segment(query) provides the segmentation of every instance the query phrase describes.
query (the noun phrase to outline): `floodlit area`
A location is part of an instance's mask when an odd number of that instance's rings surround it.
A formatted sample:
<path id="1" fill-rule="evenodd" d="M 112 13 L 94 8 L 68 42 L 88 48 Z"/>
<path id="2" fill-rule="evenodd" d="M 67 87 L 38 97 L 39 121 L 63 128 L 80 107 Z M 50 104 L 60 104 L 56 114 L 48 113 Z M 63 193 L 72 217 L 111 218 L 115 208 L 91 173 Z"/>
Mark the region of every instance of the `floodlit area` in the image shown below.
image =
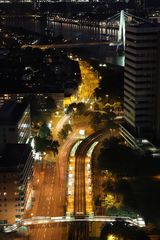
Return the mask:
<path id="1" fill-rule="evenodd" d="M 91 100 L 93 97 L 94 89 L 98 87 L 99 81 L 100 76 L 98 76 L 98 72 L 94 70 L 92 66 L 90 66 L 87 62 L 79 60 L 79 62 L 81 73 L 82 79 L 82 83 L 79 87 L 77 97 L 78 95 L 78 99 L 76 100 L 84 102 Z"/>
<path id="2" fill-rule="evenodd" d="M 101 79 L 101 76 L 99 76 L 97 70 L 94 70 L 92 66 L 88 63 L 86 61 L 82 61 L 81 59 L 73 57 L 73 55 L 69 55 L 70 58 L 79 62 L 79 65 L 81 73 L 82 83 L 79 85 L 78 90 L 76 94 L 71 96 L 71 97 L 64 100 L 64 105 L 68 105 L 74 102 L 91 102 L 94 98 L 94 89 L 98 87 L 99 85 L 99 79 Z"/>

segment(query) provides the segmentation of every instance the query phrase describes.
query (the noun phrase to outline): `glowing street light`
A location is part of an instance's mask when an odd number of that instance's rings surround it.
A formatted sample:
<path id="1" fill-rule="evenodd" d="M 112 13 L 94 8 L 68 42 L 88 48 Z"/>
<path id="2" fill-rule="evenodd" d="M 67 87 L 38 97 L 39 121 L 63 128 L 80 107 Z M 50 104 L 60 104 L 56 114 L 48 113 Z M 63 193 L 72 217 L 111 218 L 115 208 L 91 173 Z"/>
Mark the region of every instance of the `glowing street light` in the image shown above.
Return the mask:
<path id="1" fill-rule="evenodd" d="M 107 102 L 108 104 L 109 96 L 107 93 L 105 96 L 107 100 Z"/>
<path id="2" fill-rule="evenodd" d="M 59 111 L 56 111 L 56 115 L 58 116 L 59 115 Z"/>
<path id="3" fill-rule="evenodd" d="M 107 239 L 110 240 L 118 240 L 118 238 L 112 234 L 110 234 Z"/>
<path id="4" fill-rule="evenodd" d="M 37 183 L 39 183 L 39 181 L 41 180 L 37 179 Z"/>

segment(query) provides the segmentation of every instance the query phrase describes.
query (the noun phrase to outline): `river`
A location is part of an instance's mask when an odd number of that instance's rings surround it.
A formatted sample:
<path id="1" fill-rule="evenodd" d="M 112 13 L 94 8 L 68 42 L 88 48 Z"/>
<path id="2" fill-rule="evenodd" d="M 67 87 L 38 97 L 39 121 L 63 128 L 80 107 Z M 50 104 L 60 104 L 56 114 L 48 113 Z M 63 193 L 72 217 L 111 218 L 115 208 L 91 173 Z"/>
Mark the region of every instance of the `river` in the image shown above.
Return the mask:
<path id="1" fill-rule="evenodd" d="M 46 29 L 52 31 L 54 35 L 63 35 L 64 39 L 68 40 L 69 41 L 80 42 L 98 40 L 106 40 L 107 35 L 106 37 L 105 31 L 103 28 L 99 29 L 95 27 L 79 26 L 81 25 L 63 23 L 63 24 L 55 22 L 48 22 L 44 20 L 39 20 L 28 18 L 9 18 L 5 20 L 4 21 L 5 25 L 7 26 L 22 27 L 29 30 L 41 33 L 45 33 Z M 88 46 L 81 49 L 79 49 L 81 53 L 82 57 L 84 57 L 90 59 L 94 59 L 98 61 L 100 63 L 109 63 L 121 66 L 124 66 L 124 55 L 119 55 L 117 52 L 106 45 L 101 44 L 98 46 Z"/>

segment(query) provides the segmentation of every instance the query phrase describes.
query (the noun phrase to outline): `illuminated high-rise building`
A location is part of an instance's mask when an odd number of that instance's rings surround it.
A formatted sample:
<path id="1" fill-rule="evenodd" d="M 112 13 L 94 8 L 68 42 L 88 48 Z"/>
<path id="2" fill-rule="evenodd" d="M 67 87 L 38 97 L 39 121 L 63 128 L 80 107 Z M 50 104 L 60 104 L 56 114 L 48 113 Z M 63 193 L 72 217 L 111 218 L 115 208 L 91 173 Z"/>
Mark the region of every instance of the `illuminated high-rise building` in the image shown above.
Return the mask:
<path id="1" fill-rule="evenodd" d="M 126 37 L 125 60 L 124 87 L 124 110 L 125 124 L 121 126 L 121 134 L 130 145 L 135 146 L 136 144 L 136 140 L 146 138 L 150 140 L 160 140 L 160 73 L 159 69 L 160 63 L 160 43 L 160 27 L 156 24 L 145 23 L 141 24 L 137 24 L 128 26 L 126 30 Z"/>
<path id="2" fill-rule="evenodd" d="M 32 192 L 30 181 L 32 178 L 33 166 L 33 161 L 32 150 L 29 144 L 11 144 L 1 145 L 0 143 L 0 223 L 7 223 L 12 224 L 21 219 L 23 215 L 25 210 L 28 206 Z"/>
<path id="3" fill-rule="evenodd" d="M 24 103 L 18 103 L 14 101 L 9 101 L 5 103 L 4 103 L 0 109 L 0 144 L 11 143 L 25 143 L 29 140 L 31 132 L 31 126 L 30 111 L 30 107 L 28 104 Z"/>

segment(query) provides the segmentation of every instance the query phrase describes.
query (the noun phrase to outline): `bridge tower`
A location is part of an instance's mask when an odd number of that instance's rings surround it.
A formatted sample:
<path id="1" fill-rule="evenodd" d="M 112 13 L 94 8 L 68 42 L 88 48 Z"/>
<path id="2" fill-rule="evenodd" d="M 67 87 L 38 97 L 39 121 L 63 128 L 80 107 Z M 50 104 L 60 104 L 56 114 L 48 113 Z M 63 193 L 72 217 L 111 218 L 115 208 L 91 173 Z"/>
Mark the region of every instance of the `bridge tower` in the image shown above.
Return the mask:
<path id="1" fill-rule="evenodd" d="M 124 10 L 121 10 L 120 15 L 119 29 L 118 32 L 118 42 L 122 42 L 125 47 L 125 24 L 126 26 L 125 21 L 125 17 Z"/>

